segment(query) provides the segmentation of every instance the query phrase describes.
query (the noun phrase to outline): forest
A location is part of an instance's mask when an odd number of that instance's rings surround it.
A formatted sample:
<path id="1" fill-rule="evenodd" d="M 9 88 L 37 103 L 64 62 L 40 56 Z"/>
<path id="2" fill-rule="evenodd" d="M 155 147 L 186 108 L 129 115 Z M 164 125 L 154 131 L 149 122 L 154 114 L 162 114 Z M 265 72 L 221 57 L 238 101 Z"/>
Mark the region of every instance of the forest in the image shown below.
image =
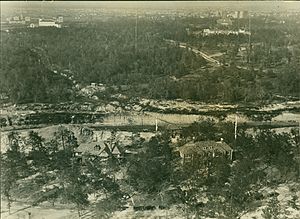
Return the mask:
<path id="1" fill-rule="evenodd" d="M 97 21 L 90 23 L 70 23 L 68 27 L 59 29 L 55 28 L 25 28 L 13 29 L 8 32 L 1 31 L 2 44 L 1 55 L 0 92 L 6 94 L 11 102 L 16 103 L 45 102 L 57 102 L 75 100 L 76 95 L 71 82 L 53 73 L 53 68 L 57 71 L 69 70 L 77 81 L 83 86 L 92 83 L 102 83 L 109 87 L 115 85 L 127 85 L 130 89 L 124 93 L 130 97 L 135 96 L 163 99 L 190 99 L 208 102 L 257 102 L 272 101 L 273 95 L 292 96 L 299 98 L 299 91 L 300 75 L 298 68 L 299 60 L 296 56 L 299 52 L 298 42 L 294 37 L 289 42 L 295 44 L 293 53 L 286 51 L 282 52 L 288 43 L 283 31 L 275 26 L 270 33 L 274 35 L 271 40 L 267 40 L 265 26 L 254 26 L 253 43 L 260 43 L 264 46 L 247 50 L 248 55 L 252 61 L 246 65 L 247 69 L 237 68 L 236 60 L 237 48 L 248 40 L 237 36 L 217 37 L 206 37 L 196 38 L 192 36 L 188 36 L 185 29 L 191 21 L 186 19 L 164 20 L 155 20 L 139 19 L 136 27 L 136 20 L 132 18 L 119 19 L 115 18 L 105 22 Z M 201 57 L 196 55 L 189 50 L 165 43 L 165 39 L 169 39 L 186 42 L 199 48 L 216 48 L 226 52 L 228 60 L 223 60 L 224 64 L 230 63 L 218 68 L 210 68 L 209 64 Z M 193 75 L 193 79 L 185 79 L 188 75 Z M 290 27 L 289 31 L 298 33 Z M 287 62 L 281 61 L 287 58 Z M 212 26 L 215 21 L 211 20 Z"/>
<path id="2" fill-rule="evenodd" d="M 260 189 L 267 187 L 271 188 L 288 181 L 293 182 L 299 178 L 299 164 L 296 158 L 298 152 L 296 146 L 299 142 L 299 134 L 296 129 L 288 133 L 278 133 L 268 130 L 257 130 L 252 134 L 247 133 L 245 129 L 239 129 L 237 140 L 233 138 L 234 125 L 230 123 L 215 123 L 210 120 L 203 120 L 183 129 L 182 134 L 182 140 L 177 144 L 182 145 L 188 140 L 192 138 L 198 141 L 212 140 L 216 141 L 221 135 L 234 150 L 234 160 L 231 161 L 223 157 L 214 157 L 206 156 L 204 161 L 211 164 L 206 166 L 206 174 L 198 166 L 182 165 L 181 158 L 176 155 L 174 146 L 170 140 L 171 133 L 167 131 L 153 137 L 149 141 L 135 140 L 130 146 L 130 150 L 138 151 L 137 154 L 122 155 L 122 159 L 111 156 L 105 159 L 86 153 L 84 162 L 76 153 L 79 144 L 73 132 L 65 127 L 61 127 L 48 139 L 42 138 L 37 132 L 31 131 L 24 142 L 18 133 L 12 132 L 8 134 L 9 143 L 7 151 L 1 154 L 1 192 L 7 203 L 9 209 L 12 202 L 26 200 L 32 206 L 48 203 L 50 205 L 63 205 L 77 209 L 79 216 L 86 208 L 95 211 L 98 217 L 108 218 L 115 211 L 124 209 L 136 193 L 145 196 L 162 197 L 164 201 L 158 201 L 158 205 L 167 209 L 175 205 L 189 215 L 212 217 L 223 214 L 225 218 L 235 218 L 242 212 L 256 208 L 266 199 L 278 202 L 276 195 L 271 199 L 261 194 Z M 275 213 L 283 213 L 279 206 L 269 203 L 266 208 L 263 218 L 274 218 Z M 199 197 L 204 195 L 209 199 L 206 203 L 199 201 Z M 300 208 L 295 201 L 289 205 L 296 209 Z M 90 198 L 97 195 L 98 201 L 94 204 Z M 125 177 L 121 178 L 116 177 L 122 171 Z"/>

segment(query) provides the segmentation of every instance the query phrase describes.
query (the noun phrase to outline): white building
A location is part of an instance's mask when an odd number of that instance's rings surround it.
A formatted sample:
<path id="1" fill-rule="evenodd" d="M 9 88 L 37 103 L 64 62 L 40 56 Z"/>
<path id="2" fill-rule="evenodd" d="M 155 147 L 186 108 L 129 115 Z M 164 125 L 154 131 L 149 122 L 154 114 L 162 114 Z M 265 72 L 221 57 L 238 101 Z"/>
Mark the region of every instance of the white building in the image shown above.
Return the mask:
<path id="1" fill-rule="evenodd" d="M 39 19 L 39 25 L 37 26 L 42 27 L 53 27 L 60 28 L 61 26 L 61 25 L 56 23 L 54 20 L 50 19 Z"/>
<path id="2" fill-rule="evenodd" d="M 29 26 L 30 28 L 34 28 L 38 27 L 38 25 L 33 23 L 32 22 Z"/>
<path id="3" fill-rule="evenodd" d="M 57 21 L 59 23 L 63 23 L 63 16 L 58 16 Z"/>
<path id="4" fill-rule="evenodd" d="M 23 20 L 23 16 L 15 16 L 11 18 L 8 19 L 10 20 L 8 20 L 10 24 L 25 24 L 25 20 Z"/>
<path id="5" fill-rule="evenodd" d="M 20 21 L 21 20 L 19 16 L 15 16 L 11 19 L 14 21 Z"/>
<path id="6" fill-rule="evenodd" d="M 203 29 L 203 36 L 216 35 L 231 35 L 229 34 L 236 35 L 251 35 L 251 32 L 244 30 L 240 29 L 236 31 L 237 30 L 217 30 Z M 194 33 L 193 33 L 194 35 L 196 34 Z"/>

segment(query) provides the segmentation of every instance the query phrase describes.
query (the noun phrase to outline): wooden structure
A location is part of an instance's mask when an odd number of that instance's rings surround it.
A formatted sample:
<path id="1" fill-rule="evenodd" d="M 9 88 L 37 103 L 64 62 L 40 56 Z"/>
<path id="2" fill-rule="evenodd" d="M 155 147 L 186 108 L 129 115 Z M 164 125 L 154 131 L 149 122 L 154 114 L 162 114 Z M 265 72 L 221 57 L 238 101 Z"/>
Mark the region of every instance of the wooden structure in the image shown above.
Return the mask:
<path id="1" fill-rule="evenodd" d="M 199 141 L 197 142 L 191 141 L 177 149 L 181 158 L 182 158 L 182 164 L 184 164 L 198 162 L 201 158 L 206 157 L 215 157 L 224 156 L 229 159 L 232 160 L 233 153 L 233 149 L 226 143 L 222 141 L 218 142 L 214 141 Z"/>

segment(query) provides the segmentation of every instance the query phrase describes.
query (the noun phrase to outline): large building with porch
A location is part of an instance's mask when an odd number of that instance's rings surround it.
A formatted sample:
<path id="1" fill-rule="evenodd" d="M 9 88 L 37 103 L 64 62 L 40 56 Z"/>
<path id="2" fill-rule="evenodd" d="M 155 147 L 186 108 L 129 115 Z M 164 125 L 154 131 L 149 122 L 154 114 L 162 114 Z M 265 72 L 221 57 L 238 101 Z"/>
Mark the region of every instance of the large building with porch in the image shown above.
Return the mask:
<path id="1" fill-rule="evenodd" d="M 223 156 L 230 160 L 232 160 L 233 154 L 233 150 L 228 144 L 221 140 L 221 141 L 218 142 L 214 141 L 196 141 L 198 142 L 191 141 L 178 148 L 177 150 L 179 154 L 182 159 L 182 164 L 193 164 L 200 161 L 205 157 L 211 157 L 211 158 Z"/>

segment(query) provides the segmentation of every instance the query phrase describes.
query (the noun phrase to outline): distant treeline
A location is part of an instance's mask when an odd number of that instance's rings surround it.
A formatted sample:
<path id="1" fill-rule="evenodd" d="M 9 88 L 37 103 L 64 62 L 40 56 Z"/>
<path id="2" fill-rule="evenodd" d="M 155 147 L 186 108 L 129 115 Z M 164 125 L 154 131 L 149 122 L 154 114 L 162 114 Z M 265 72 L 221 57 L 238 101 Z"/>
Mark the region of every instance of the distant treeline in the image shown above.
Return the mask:
<path id="1" fill-rule="evenodd" d="M 180 20 L 150 21 L 139 19 L 137 27 L 135 19 L 125 18 L 121 20 L 115 19 L 110 21 L 76 25 L 71 23 L 69 27 L 59 29 L 53 28 L 20 29 L 1 33 L 2 42 L 1 55 L 0 93 L 8 93 L 9 100 L 16 103 L 25 102 L 55 102 L 75 100 L 75 93 L 72 89 L 72 81 L 55 74 L 50 70 L 54 65 L 56 69 L 68 69 L 72 71 L 76 80 L 83 84 L 89 84 L 93 82 L 104 83 L 108 85 L 129 85 L 126 94 L 130 96 L 142 96 L 154 98 L 164 98 L 168 99 L 181 98 L 212 102 L 216 101 L 221 102 L 258 101 L 271 99 L 273 94 L 288 95 L 299 95 L 300 78 L 296 63 L 291 61 L 275 73 L 271 70 L 266 73 L 261 70 L 243 70 L 235 68 L 234 64 L 229 67 L 222 67 L 212 71 L 202 69 L 207 65 L 205 60 L 189 51 L 166 43 L 163 39 L 172 39 L 180 41 L 196 42 L 188 36 L 185 29 L 187 21 L 181 23 Z M 215 42 L 214 38 L 203 38 L 204 43 Z M 191 80 L 182 77 L 191 74 L 198 75 Z M 243 43 L 243 39 L 235 42 Z"/>

